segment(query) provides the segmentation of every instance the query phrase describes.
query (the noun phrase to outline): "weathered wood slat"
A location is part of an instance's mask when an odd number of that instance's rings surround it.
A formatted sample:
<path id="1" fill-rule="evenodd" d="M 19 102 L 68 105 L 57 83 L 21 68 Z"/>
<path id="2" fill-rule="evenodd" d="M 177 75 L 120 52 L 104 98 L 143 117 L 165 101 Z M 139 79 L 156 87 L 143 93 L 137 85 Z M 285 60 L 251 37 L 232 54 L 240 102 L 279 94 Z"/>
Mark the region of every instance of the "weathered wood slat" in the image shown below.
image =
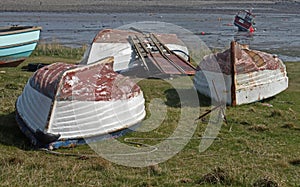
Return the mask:
<path id="1" fill-rule="evenodd" d="M 195 74 L 195 68 L 188 62 L 183 58 L 173 52 L 164 44 L 153 34 L 145 34 L 141 37 L 136 35 L 128 39 L 130 39 L 135 50 L 143 64 L 145 64 L 147 72 L 154 69 L 148 68 L 151 63 L 153 68 L 154 67 L 164 74 L 185 75 L 191 75 Z"/>
<path id="2" fill-rule="evenodd" d="M 144 57 L 145 55 L 141 52 L 139 47 L 138 46 L 138 45 L 130 35 L 129 38 L 130 40 L 134 46 L 135 50 L 136 51 L 144 66 L 147 71 L 149 71 L 149 68 L 146 61 Z"/>

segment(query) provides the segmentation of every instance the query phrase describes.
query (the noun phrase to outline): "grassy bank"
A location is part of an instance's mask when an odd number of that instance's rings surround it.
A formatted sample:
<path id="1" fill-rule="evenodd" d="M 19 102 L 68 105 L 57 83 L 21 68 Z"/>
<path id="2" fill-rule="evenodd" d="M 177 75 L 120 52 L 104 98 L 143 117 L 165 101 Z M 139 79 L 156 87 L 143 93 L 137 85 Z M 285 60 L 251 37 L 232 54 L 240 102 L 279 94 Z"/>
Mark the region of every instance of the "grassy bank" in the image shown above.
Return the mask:
<path id="1" fill-rule="evenodd" d="M 235 107 L 228 107 L 226 111 L 228 125 L 223 125 L 217 140 L 204 153 L 199 153 L 200 138 L 207 124 L 205 120 L 196 122 L 197 128 L 194 137 L 182 151 L 168 161 L 152 167 L 140 168 L 133 168 L 117 165 L 101 158 L 81 156 L 58 156 L 34 149 L 19 129 L 15 121 L 15 102 L 32 72 L 23 71 L 21 66 L 26 66 L 30 62 L 50 63 L 58 61 L 73 63 L 77 62 L 82 55 L 82 51 L 75 52 L 70 49 L 55 49 L 48 53 L 49 47 L 44 48 L 41 46 L 27 61 L 16 68 L 0 68 L 0 185 L 7 186 L 202 186 L 213 186 L 217 184 L 221 186 L 272 186 L 300 186 L 300 164 L 300 126 L 299 122 L 300 116 L 300 63 L 286 63 L 290 84 L 287 90 L 273 98 L 266 101 Z M 142 87 L 147 102 L 154 98 L 160 98 L 168 103 L 168 118 L 164 120 L 163 124 L 152 132 L 141 134 L 143 138 L 162 137 L 167 137 L 174 129 L 180 111 L 177 103 L 178 99 L 172 90 L 172 86 L 161 80 L 143 80 L 138 84 Z M 70 149 L 58 150 L 64 153 L 96 155 L 88 146 L 80 146 Z M 139 136 L 139 133 L 126 135 L 128 137 Z M 201 98 L 200 103 L 206 103 L 207 98 Z M 202 113 L 209 107 L 201 107 Z M 152 145 L 158 142 L 147 142 Z"/>
<path id="2" fill-rule="evenodd" d="M 77 61 L 81 59 L 84 53 L 87 49 L 87 47 L 88 46 L 84 45 L 81 47 L 77 48 L 65 47 L 58 43 L 40 43 L 34 51 L 32 55 L 34 57 L 39 57 L 43 56 L 61 58 L 66 59 L 70 59 L 73 61 Z"/>

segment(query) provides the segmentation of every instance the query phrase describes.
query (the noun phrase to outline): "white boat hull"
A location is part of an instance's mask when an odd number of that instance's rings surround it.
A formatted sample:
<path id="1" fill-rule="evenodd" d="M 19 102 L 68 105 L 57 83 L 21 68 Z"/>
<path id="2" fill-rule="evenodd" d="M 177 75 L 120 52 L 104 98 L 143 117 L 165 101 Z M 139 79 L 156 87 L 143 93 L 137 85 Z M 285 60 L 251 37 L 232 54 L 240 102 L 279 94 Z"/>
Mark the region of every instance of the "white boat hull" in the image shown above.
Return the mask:
<path id="1" fill-rule="evenodd" d="M 128 100 L 104 101 L 55 101 L 53 110 L 49 124 L 47 123 L 50 110 L 52 104 L 52 100 L 37 91 L 27 84 L 22 95 L 18 98 L 17 103 L 18 112 L 26 124 L 30 124 L 30 129 L 34 132 L 38 130 L 44 131 L 46 133 L 57 134 L 61 135 L 59 139 L 72 139 L 96 136 L 107 134 L 127 128 L 138 123 L 145 117 L 144 102 L 143 94 Z"/>
<path id="2" fill-rule="evenodd" d="M 231 44 L 231 49 L 220 53 L 207 55 L 200 64 L 194 78 L 194 83 L 196 88 L 200 93 L 209 97 L 219 102 L 225 102 L 229 105 L 238 105 L 250 103 L 262 100 L 274 96 L 288 88 L 288 80 L 286 68 L 282 61 L 275 56 L 261 51 L 251 50 L 247 47 L 233 42 Z"/>
<path id="3" fill-rule="evenodd" d="M 53 135 L 59 137 L 54 141 L 59 141 L 79 139 L 104 136 L 118 132 L 136 125 L 143 120 L 146 114 L 145 110 L 143 93 L 138 86 L 127 78 L 112 71 L 111 57 L 104 60 L 91 65 L 81 66 L 69 65 L 61 63 L 53 64 L 38 70 L 33 77 L 29 79 L 22 93 L 18 98 L 16 103 L 17 119 L 21 129 L 29 129 L 34 143 L 41 141 L 37 134 L 48 135 Z M 51 143 L 50 139 L 47 143 Z"/>
<path id="4" fill-rule="evenodd" d="M 136 36 L 134 35 L 142 36 L 142 34 L 135 32 L 123 30 L 114 30 L 106 29 L 108 30 L 103 30 L 98 33 L 90 47 L 86 52 L 85 56 L 81 63 L 82 64 L 91 64 L 101 59 L 112 56 L 114 57 L 114 63 L 113 67 L 114 71 L 118 71 L 127 70 L 133 66 L 136 59 L 134 50 L 131 43 L 129 41 L 129 36 Z M 187 56 L 189 53 L 187 48 L 182 41 L 178 39 L 176 35 L 168 34 L 170 35 L 156 35 L 162 40 L 163 40 L 165 44 L 171 51 L 174 50 L 183 51 L 181 52 L 174 52 L 186 60 L 188 60 Z"/>
<path id="5" fill-rule="evenodd" d="M 245 104 L 254 102 L 258 101 L 274 96 L 288 88 L 288 78 L 285 73 L 283 73 L 279 70 L 263 70 L 263 71 L 240 74 L 236 76 L 236 89 L 235 93 L 232 93 L 231 88 L 232 84 L 232 76 L 221 73 L 212 72 L 208 71 L 198 71 L 195 76 L 194 81 L 196 89 L 202 94 L 211 98 L 217 101 L 221 99 L 229 105 L 233 104 L 232 103 L 232 95 L 235 94 L 236 102 L 237 105 Z M 220 80 L 224 80 L 224 82 L 220 82 Z"/>

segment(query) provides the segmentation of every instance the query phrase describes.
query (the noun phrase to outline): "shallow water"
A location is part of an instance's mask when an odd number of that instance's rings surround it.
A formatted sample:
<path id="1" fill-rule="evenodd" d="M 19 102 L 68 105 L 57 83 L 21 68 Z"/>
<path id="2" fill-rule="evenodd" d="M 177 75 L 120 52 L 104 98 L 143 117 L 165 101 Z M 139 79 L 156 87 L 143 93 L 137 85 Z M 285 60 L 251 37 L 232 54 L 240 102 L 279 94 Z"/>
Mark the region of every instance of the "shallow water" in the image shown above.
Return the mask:
<path id="1" fill-rule="evenodd" d="M 232 25 L 233 19 L 235 13 L 231 14 L 181 14 L 167 13 L 163 14 L 135 13 L 115 13 L 111 14 L 93 13 L 66 13 L 44 12 L 0 12 L 0 21 L 2 26 L 13 25 L 35 25 L 44 27 L 40 38 L 42 42 L 55 42 L 69 46 L 76 47 L 91 43 L 94 37 L 101 29 L 108 28 L 116 28 L 128 24 L 145 21 L 154 21 L 171 23 L 184 28 L 197 35 L 208 46 L 214 48 L 223 48 L 228 47 L 231 40 L 235 39 L 247 44 L 250 44 L 252 49 L 265 50 L 278 53 L 279 57 L 286 61 L 300 61 L 300 23 L 300 15 L 294 14 L 277 14 L 271 13 L 261 14 L 257 14 L 256 21 L 256 25 L 257 31 L 252 35 L 237 32 L 237 28 Z M 161 27 L 155 29 L 159 32 L 164 32 L 165 28 Z M 148 26 L 153 27 L 153 24 Z"/>

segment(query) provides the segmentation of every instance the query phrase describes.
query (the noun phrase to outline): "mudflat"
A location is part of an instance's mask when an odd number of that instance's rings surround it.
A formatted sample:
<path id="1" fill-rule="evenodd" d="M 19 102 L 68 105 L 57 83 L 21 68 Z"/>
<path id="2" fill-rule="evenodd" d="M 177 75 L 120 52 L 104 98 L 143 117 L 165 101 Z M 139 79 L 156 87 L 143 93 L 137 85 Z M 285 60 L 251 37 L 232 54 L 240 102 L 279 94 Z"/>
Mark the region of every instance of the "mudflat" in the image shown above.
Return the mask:
<path id="1" fill-rule="evenodd" d="M 127 0 L 122 1 L 118 0 L 48 0 L 0 0 L 0 11 L 11 11 L 34 12 L 46 11 L 53 12 L 79 12 L 116 13 L 129 12 L 170 13 L 191 13 L 195 12 L 206 13 L 224 13 L 238 9 L 245 9 L 254 8 L 256 12 L 269 12 L 292 13 L 298 13 L 300 6 L 300 0 L 291 0 L 287 1 L 275 0 L 263 0 L 265 1 L 251 0 L 228 1 L 222 0 L 207 1 L 199 0 Z"/>

